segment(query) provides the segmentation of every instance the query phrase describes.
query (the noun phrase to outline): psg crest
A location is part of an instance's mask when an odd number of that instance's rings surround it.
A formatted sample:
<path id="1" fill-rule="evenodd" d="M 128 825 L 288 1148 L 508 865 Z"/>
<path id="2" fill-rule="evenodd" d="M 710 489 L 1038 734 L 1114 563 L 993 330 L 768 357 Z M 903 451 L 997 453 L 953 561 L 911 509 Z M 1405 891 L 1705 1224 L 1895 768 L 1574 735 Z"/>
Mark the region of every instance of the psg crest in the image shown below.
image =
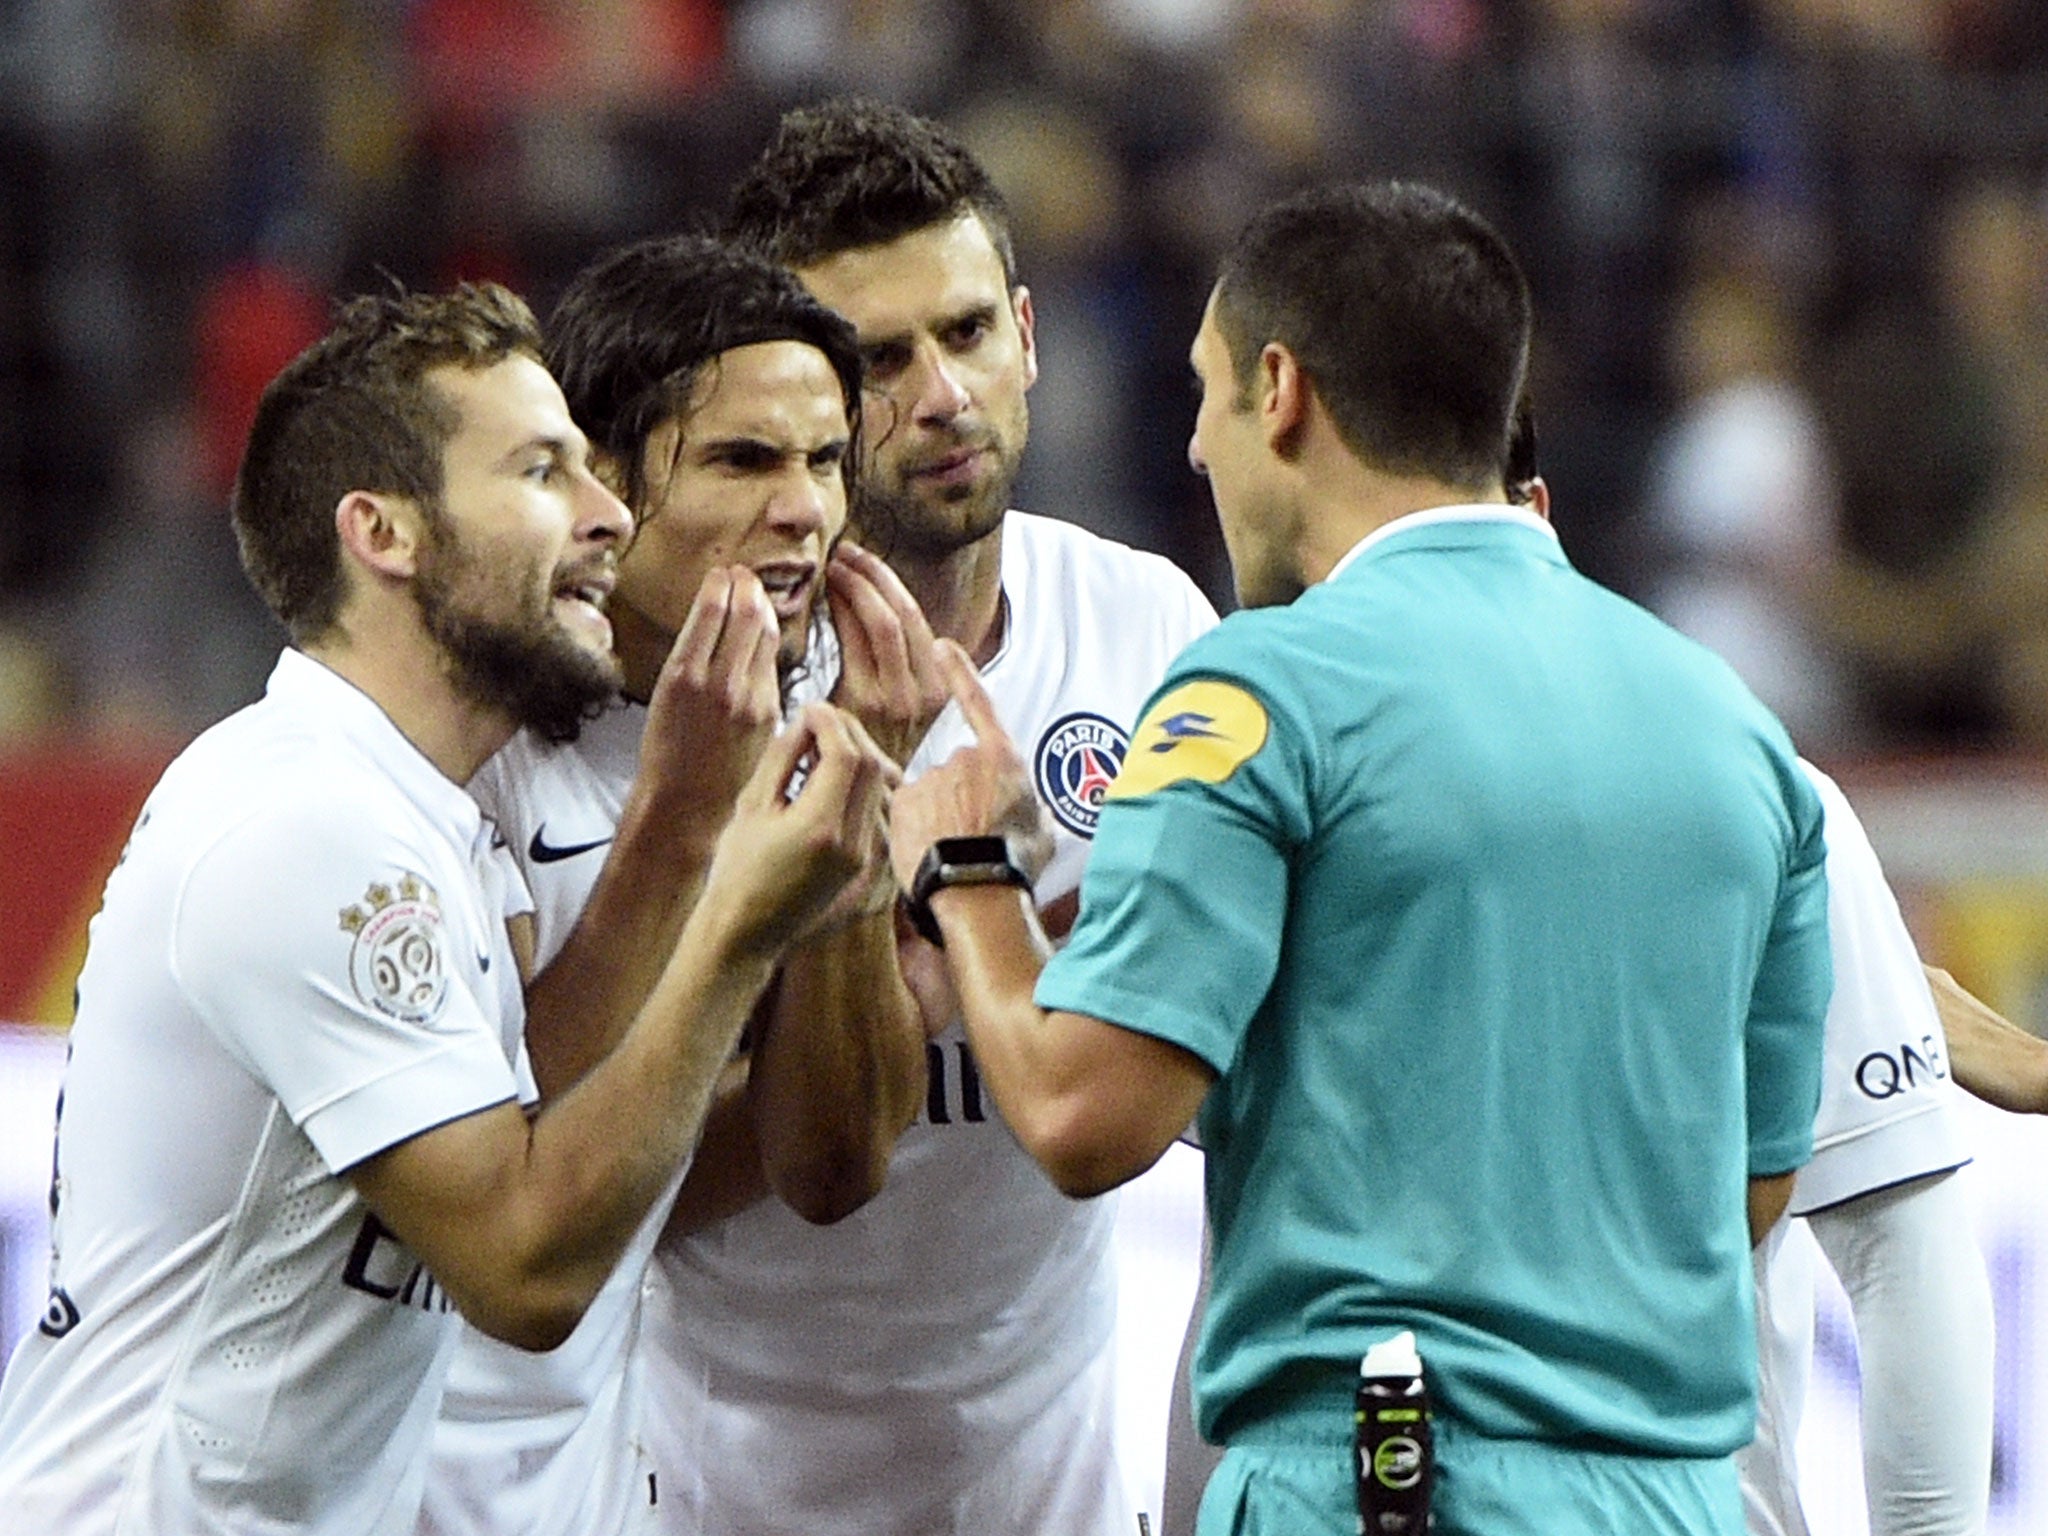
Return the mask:
<path id="1" fill-rule="evenodd" d="M 1056 721 L 1042 737 L 1034 755 L 1038 793 L 1062 825 L 1082 837 L 1093 837 L 1103 796 L 1122 766 L 1130 742 L 1125 732 L 1100 715 L 1077 711 Z"/>

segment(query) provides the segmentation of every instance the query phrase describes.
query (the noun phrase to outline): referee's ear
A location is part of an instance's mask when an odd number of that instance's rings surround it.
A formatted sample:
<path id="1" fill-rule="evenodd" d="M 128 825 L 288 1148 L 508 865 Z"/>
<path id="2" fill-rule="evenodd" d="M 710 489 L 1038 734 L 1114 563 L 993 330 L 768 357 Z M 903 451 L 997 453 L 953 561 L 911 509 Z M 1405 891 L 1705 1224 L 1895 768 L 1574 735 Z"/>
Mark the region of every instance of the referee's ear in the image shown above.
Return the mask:
<path id="1" fill-rule="evenodd" d="M 1282 461 L 1297 458 L 1308 430 L 1312 409 L 1317 403 L 1313 384 L 1293 350 L 1277 342 L 1269 342 L 1262 350 L 1259 362 L 1257 406 L 1268 447 Z"/>

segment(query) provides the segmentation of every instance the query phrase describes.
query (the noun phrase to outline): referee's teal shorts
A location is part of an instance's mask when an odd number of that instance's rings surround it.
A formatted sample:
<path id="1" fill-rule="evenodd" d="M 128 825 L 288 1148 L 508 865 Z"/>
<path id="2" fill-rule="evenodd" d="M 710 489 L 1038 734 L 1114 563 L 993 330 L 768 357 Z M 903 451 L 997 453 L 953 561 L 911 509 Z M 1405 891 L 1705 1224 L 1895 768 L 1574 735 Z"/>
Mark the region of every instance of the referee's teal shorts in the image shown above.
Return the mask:
<path id="1" fill-rule="evenodd" d="M 1434 1506 L 1436 1536 L 1743 1536 L 1745 1526 L 1733 1457 L 1696 1459 L 1625 1455 L 1560 1447 L 1542 1442 L 1484 1438 L 1438 1420 L 1435 1427 L 1437 1461 Z M 1232 1443 L 1210 1481 L 1201 1502 L 1196 1536 L 1357 1536 L 1356 1496 L 1348 1440 L 1333 1436 L 1329 1444 Z"/>

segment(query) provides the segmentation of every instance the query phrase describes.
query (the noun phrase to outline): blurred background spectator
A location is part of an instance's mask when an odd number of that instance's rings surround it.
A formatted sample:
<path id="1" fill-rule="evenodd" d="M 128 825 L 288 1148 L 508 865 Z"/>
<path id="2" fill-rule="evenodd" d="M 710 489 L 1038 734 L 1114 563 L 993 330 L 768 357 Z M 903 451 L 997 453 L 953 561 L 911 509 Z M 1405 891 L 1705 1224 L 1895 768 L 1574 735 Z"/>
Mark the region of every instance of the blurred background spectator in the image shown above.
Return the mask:
<path id="1" fill-rule="evenodd" d="M 1534 389 L 1562 535 L 1581 566 L 1722 648 L 1817 753 L 2048 745 L 2048 0 L 49 0 L 0 12 L 0 741 L 85 730 L 176 742 L 257 692 L 280 638 L 242 591 L 222 506 L 241 437 L 261 383 L 321 326 L 332 298 L 385 283 L 497 277 L 545 309 L 573 269 L 608 243 L 706 222 L 783 107 L 822 92 L 870 91 L 948 119 L 984 156 L 1016 205 L 1022 275 L 1035 291 L 1044 365 L 1021 501 L 1175 555 L 1223 602 L 1229 587 L 1204 488 L 1186 469 L 1186 350 L 1218 250 L 1261 201 L 1318 176 L 1409 175 L 1444 183 L 1494 217 L 1525 257 L 1541 306 Z"/>

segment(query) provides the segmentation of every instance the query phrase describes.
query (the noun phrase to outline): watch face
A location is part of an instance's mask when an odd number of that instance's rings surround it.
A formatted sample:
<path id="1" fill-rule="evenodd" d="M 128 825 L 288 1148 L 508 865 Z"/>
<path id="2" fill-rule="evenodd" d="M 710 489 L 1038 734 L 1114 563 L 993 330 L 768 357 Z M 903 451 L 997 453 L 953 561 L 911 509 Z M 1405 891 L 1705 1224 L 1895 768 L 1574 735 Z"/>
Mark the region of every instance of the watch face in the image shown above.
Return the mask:
<path id="1" fill-rule="evenodd" d="M 1003 883 L 1028 888 L 1029 880 L 1010 858 L 1007 843 L 999 836 L 940 838 L 927 852 L 916 873 L 909 894 L 913 903 L 922 903 L 935 891 L 954 885 Z"/>
<path id="2" fill-rule="evenodd" d="M 999 836 L 940 838 L 926 852 L 903 899 L 908 915 L 919 934 L 933 944 L 943 947 L 943 938 L 927 903 L 936 891 L 955 885 L 1004 884 L 1029 891 L 1030 880 L 1010 859 L 1007 841 Z"/>
<path id="3" fill-rule="evenodd" d="M 994 836 L 942 838 L 934 845 L 940 861 L 944 866 L 955 867 L 965 865 L 1008 865 L 1010 861 L 1007 844 L 1003 838 Z"/>
<path id="4" fill-rule="evenodd" d="M 1008 881 L 1011 866 L 1003 862 L 972 862 L 947 865 L 936 885 L 941 886 L 998 883 Z"/>

